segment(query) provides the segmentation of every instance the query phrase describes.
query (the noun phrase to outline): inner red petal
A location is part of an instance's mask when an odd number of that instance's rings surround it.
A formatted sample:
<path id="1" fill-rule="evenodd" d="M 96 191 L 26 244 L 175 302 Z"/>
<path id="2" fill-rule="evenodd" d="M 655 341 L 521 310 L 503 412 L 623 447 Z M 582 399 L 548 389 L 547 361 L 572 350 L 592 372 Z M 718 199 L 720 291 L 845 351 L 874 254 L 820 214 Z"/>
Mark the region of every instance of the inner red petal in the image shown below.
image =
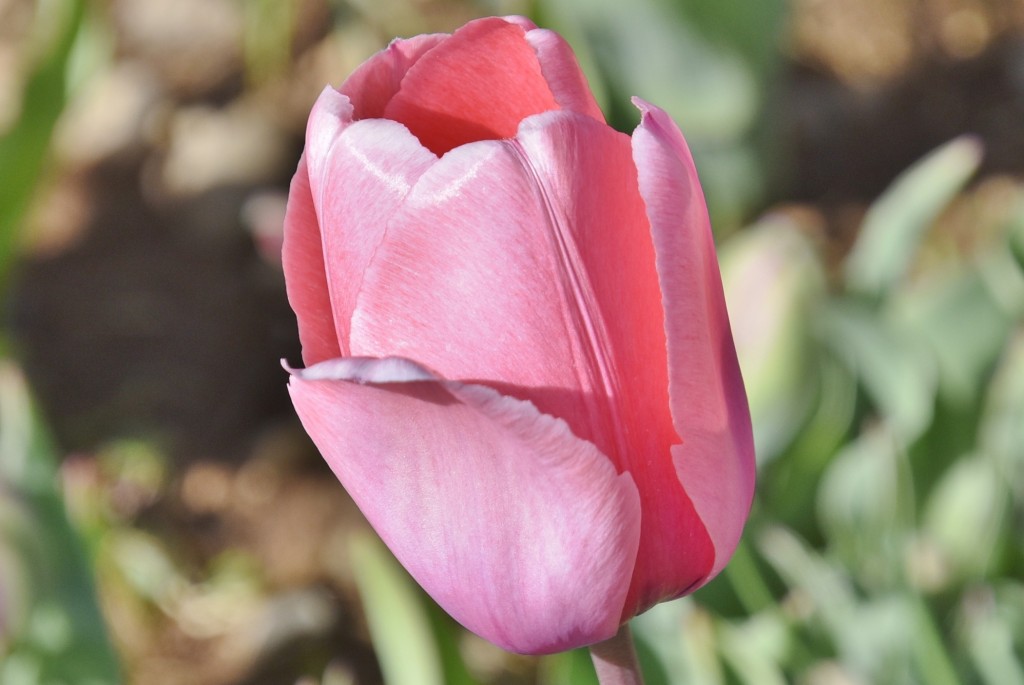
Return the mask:
<path id="1" fill-rule="evenodd" d="M 510 138 L 516 134 L 520 120 L 530 115 L 559 108 L 543 75 L 534 49 L 526 42 L 524 29 L 496 17 L 469 23 L 421 58 L 407 73 L 398 92 L 385 108 L 385 117 L 403 123 L 430 150 L 439 156 L 460 145 L 480 140 Z"/>

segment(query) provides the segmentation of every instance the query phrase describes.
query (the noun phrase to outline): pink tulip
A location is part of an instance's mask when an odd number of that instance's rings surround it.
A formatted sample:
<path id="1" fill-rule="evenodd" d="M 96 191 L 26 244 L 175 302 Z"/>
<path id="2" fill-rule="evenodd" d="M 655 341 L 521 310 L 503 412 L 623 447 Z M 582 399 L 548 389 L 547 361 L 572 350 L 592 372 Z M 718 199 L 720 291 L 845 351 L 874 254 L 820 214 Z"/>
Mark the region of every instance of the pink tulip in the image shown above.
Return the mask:
<path id="1" fill-rule="evenodd" d="M 643 119 L 631 138 L 607 126 L 571 50 L 561 37 L 520 18 L 488 18 L 471 22 L 451 35 L 424 35 L 396 41 L 362 65 L 338 90 L 326 88 L 311 112 L 304 155 L 290 189 L 282 262 L 308 369 L 292 371 L 289 390 L 300 419 L 334 472 L 392 552 L 436 601 L 466 627 L 512 652 L 547 653 L 599 642 L 615 634 L 620 624 L 652 605 L 693 591 L 721 571 L 737 544 L 753 496 L 754 468 L 750 419 L 727 316 L 707 211 L 690 153 L 679 130 L 662 110 L 635 98 Z"/>

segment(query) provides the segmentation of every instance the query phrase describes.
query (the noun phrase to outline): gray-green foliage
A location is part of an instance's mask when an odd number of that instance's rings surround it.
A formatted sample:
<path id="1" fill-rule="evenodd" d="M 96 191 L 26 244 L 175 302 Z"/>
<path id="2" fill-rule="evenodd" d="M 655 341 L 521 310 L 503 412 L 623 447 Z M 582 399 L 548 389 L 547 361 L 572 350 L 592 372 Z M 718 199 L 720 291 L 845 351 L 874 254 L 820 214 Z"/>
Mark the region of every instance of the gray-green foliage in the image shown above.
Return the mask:
<path id="1" fill-rule="evenodd" d="M 79 537 L 68 520 L 57 484 L 53 452 L 42 427 L 32 412 L 24 382 L 16 368 L 8 361 L 0 361 L 0 596 L 14 601 L 0 601 L 0 682 L 12 685 L 63 685 L 73 683 L 88 685 L 113 685 L 120 682 L 118 667 L 96 599 L 91 567 Z"/>
<path id="2" fill-rule="evenodd" d="M 0 359 L 0 683 L 7 685 L 113 685 L 120 682 L 119 670 L 97 602 L 90 563 L 79 536 L 67 518 L 58 482 L 55 457 L 45 429 L 32 410 L 27 387 L 14 363 L 2 355 Z M 67 99 L 73 52 L 80 38 L 87 4 L 79 0 L 40 3 L 36 30 L 49 38 L 41 42 L 39 59 L 28 74 L 17 119 L 0 137 L 0 292 L 10 265 L 15 261 L 24 216 L 46 166 L 52 134 Z"/>
<path id="3" fill-rule="evenodd" d="M 980 151 L 975 140 L 965 139 L 948 144 L 905 172 L 873 206 L 836 284 L 827 289 L 816 278 L 795 289 L 793 273 L 806 271 L 802 255 L 778 268 L 778 253 L 802 233 L 795 224 L 780 234 L 779 217 L 756 225 L 733 240 L 739 246 L 765 241 L 737 267 L 734 243 L 722 247 L 727 285 L 758 435 L 786 435 L 785 444 L 769 441 L 760 476 L 760 498 L 746 533 L 755 555 L 696 596 L 717 627 L 715 649 L 728 676 L 695 682 L 774 682 L 782 673 L 786 682 L 835 678 L 864 683 L 1018 683 L 1024 672 L 1022 537 L 1013 523 L 1024 511 L 1024 324 L 1024 272 L 1015 256 L 1024 186 L 1015 186 L 1016 208 L 998 219 L 980 212 L 973 249 L 921 261 L 923 246 L 935 237 L 935 220 L 977 169 Z M 740 664 L 727 650 L 734 631 L 767 623 L 784 633 L 770 640 L 742 642 L 747 649 L 762 651 Z M 745 353 L 742 340 L 745 312 L 778 311 L 778 331 L 766 324 L 756 337 L 764 343 Z M 772 587 L 775 601 L 756 607 L 741 601 L 754 569 L 757 583 Z M 813 399 L 792 431 L 794 396 Z M 762 409 L 772 395 L 790 406 L 790 412 Z M 761 275 L 762 288 L 735 284 Z M 806 317 L 793 326 L 792 310 Z"/>
<path id="4" fill-rule="evenodd" d="M 632 128 L 638 116 L 628 104 L 631 95 L 652 101 L 672 115 L 683 129 L 695 158 L 717 229 L 735 228 L 746 214 L 764 198 L 775 177 L 765 172 L 775 152 L 766 133 L 776 123 L 771 115 L 773 73 L 779 58 L 775 43 L 776 31 L 785 17 L 786 4 L 780 0 L 763 0 L 753 3 L 694 0 L 549 0 L 537 3 L 537 16 L 543 25 L 563 33 L 573 45 L 610 121 L 623 130 Z"/>

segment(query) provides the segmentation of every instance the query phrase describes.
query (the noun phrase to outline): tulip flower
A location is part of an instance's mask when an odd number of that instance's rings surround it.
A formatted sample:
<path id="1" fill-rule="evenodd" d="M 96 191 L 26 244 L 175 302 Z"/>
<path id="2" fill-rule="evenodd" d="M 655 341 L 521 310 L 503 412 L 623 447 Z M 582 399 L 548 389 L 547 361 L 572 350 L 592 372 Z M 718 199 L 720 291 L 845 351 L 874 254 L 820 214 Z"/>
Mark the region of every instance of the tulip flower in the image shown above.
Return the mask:
<path id="1" fill-rule="evenodd" d="M 751 502 L 755 472 L 749 413 L 728 321 L 707 210 L 691 156 L 678 128 L 661 109 L 636 98 L 643 119 L 631 138 L 607 126 L 569 46 L 561 37 L 520 18 L 487 18 L 471 22 L 454 33 L 397 40 L 358 68 L 338 89 L 325 88 L 309 118 L 305 150 L 290 189 L 282 260 L 289 299 L 297 315 L 305 369 L 292 371 L 288 389 L 302 423 L 337 477 L 399 561 L 437 602 L 468 629 L 513 652 L 549 653 L 608 640 L 630 618 L 659 602 L 692 592 L 720 572 L 737 545 Z"/>

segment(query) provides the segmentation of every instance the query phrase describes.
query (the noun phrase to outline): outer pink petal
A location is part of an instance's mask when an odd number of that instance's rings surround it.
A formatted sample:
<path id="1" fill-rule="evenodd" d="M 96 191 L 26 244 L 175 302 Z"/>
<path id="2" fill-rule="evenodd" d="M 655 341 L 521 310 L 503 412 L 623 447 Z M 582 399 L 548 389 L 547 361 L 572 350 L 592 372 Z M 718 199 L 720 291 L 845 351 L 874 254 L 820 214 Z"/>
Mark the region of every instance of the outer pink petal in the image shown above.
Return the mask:
<path id="1" fill-rule="evenodd" d="M 410 68 L 425 54 L 448 38 L 449 34 L 425 34 L 406 39 L 396 39 L 386 48 L 376 54 L 357 68 L 340 87 L 339 91 L 350 98 L 354 105 L 354 119 L 383 118 L 386 106 L 399 89 L 403 78 Z"/>
<path id="2" fill-rule="evenodd" d="M 723 569 L 739 541 L 753 496 L 755 473 L 754 452 L 748 405 L 732 339 L 708 214 L 692 158 L 679 129 L 665 112 L 637 98 L 633 100 L 642 112 L 642 121 L 633 136 L 633 148 L 657 256 L 657 268 L 664 296 L 665 326 L 668 339 L 669 375 L 672 417 L 684 444 L 673 450 L 678 476 L 703 521 L 714 545 L 714 564 L 705 582 Z"/>
<path id="3" fill-rule="evenodd" d="M 293 374 L 289 389 L 299 417 L 336 474 L 376 530 L 413 576 L 445 609 L 468 628 L 508 650 L 525 653 L 549 653 L 604 640 L 617 630 L 621 608 L 636 553 L 640 515 L 637 491 L 628 475 L 617 475 L 609 460 L 591 445 L 574 437 L 563 422 L 537 412 L 531 404 L 503 396 L 488 388 L 440 380 L 420 366 L 402 359 L 356 359 L 332 360 Z"/>
<path id="4" fill-rule="evenodd" d="M 533 401 L 541 411 L 566 420 L 575 433 L 605 450 L 614 444 L 599 368 L 587 347 L 586 318 L 573 291 L 572 275 L 557 247 L 565 228 L 554 223 L 550 207 L 514 144 L 485 140 L 450 151 L 419 179 L 389 223 L 387 235 L 365 276 L 352 323 L 352 354 L 378 357 L 396 355 L 420 360 L 447 378 L 485 382 L 515 396 Z"/>
<path id="5" fill-rule="evenodd" d="M 304 361 L 308 363 L 339 356 L 343 348 L 338 340 L 330 299 L 322 246 L 323 242 L 318 206 L 329 153 L 340 134 L 352 121 L 352 107 L 347 99 L 328 87 L 323 92 L 313 108 L 307 125 L 305 150 L 291 185 L 286 213 L 282 251 L 282 262 L 289 301 L 297 316 Z"/>
<path id="6" fill-rule="evenodd" d="M 647 213 L 638 188 L 629 138 L 585 117 L 554 112 L 525 121 L 517 138 L 562 232 L 577 299 L 586 315 L 587 344 L 600 362 L 616 430 L 616 449 L 607 448 L 621 469 L 631 472 L 641 494 L 643 516 L 640 548 L 624 618 L 702 583 L 712 565 L 714 553 L 704 525 L 678 478 L 672 460 L 672 448 L 681 442 L 670 413 L 669 377 L 662 295 Z"/>
<path id="7" fill-rule="evenodd" d="M 304 362 L 309 363 L 340 356 L 340 349 L 335 329 L 323 255 L 320 229 L 310 189 L 306 159 L 304 154 L 291 183 L 284 226 L 282 253 L 282 262 L 288 299 L 297 317 Z"/>
<path id="8" fill-rule="evenodd" d="M 482 140 L 508 138 L 515 135 L 519 122 L 529 115 L 559 108 L 541 71 L 537 56 L 525 39 L 524 28 L 499 18 L 486 18 L 470 22 L 427 53 L 405 74 L 399 90 L 385 108 L 385 117 L 406 125 L 424 145 L 439 155 L 462 144 Z"/>
<path id="9" fill-rule="evenodd" d="M 399 123 L 376 119 L 351 122 L 347 98 L 329 87 L 322 94 L 311 115 L 306 152 L 308 162 L 310 193 L 320 229 L 327 287 L 332 305 L 334 327 L 340 353 L 324 356 L 311 352 L 303 354 L 307 364 L 347 354 L 350 322 L 363 273 L 382 238 L 389 218 L 418 177 L 436 161 L 436 157 L 426 149 Z M 308 322 L 306 311 L 299 311 L 300 324 L 321 329 L 321 324 Z M 317 310 L 308 315 L 322 315 Z"/>

